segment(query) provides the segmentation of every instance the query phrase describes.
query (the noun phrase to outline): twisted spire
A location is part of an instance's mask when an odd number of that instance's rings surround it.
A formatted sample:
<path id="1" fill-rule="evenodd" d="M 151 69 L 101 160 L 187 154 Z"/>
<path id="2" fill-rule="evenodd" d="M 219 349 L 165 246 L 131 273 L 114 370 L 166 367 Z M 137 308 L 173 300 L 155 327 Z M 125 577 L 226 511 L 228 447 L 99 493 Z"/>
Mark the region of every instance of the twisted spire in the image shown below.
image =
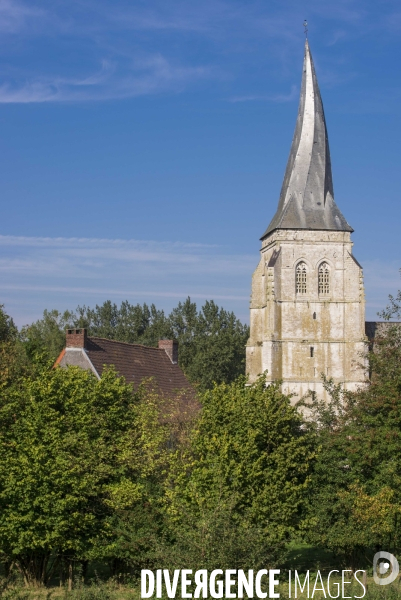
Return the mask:
<path id="1" fill-rule="evenodd" d="M 305 229 L 320 230 L 353 231 L 334 201 L 334 195 L 328 137 L 323 107 L 313 62 L 309 47 L 308 40 L 306 40 L 302 82 L 298 114 L 295 131 L 276 213 L 261 239 L 276 229 Z"/>

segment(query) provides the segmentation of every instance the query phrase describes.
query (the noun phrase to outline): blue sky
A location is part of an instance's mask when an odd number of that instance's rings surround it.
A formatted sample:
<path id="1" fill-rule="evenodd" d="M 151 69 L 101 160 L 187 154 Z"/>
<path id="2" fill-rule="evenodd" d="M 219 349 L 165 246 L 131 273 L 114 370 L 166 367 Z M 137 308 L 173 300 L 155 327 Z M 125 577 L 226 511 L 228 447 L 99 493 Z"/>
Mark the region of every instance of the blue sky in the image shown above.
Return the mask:
<path id="1" fill-rule="evenodd" d="M 154 303 L 167 310 L 189 295 L 199 303 L 210 297 L 247 321 L 251 274 L 258 261 L 259 239 L 275 211 L 296 119 L 303 55 L 303 19 L 308 18 L 310 43 L 326 112 L 332 158 L 336 202 L 354 229 L 354 254 L 364 267 L 368 319 L 372 320 L 399 286 L 401 261 L 400 241 L 401 7 L 396 0 L 349 0 L 181 1 L 65 0 L 37 1 L 0 0 L 0 149 L 1 155 L 0 300 L 20 325 L 39 318 L 44 308 L 72 309 L 78 304 L 94 305 L 107 299 Z"/>

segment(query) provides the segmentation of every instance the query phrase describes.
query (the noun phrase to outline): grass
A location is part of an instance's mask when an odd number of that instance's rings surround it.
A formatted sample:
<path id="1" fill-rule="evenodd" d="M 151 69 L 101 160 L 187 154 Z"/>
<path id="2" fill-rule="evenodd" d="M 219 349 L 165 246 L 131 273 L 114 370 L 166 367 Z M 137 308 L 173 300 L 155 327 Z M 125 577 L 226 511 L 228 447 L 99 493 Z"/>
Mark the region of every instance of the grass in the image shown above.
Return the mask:
<path id="1" fill-rule="evenodd" d="M 106 581 L 101 581 L 98 576 L 97 565 L 92 565 L 90 572 L 93 576 L 85 585 L 78 577 L 75 581 L 73 590 L 69 591 L 64 587 L 55 585 L 40 589 L 27 589 L 22 586 L 22 581 L 15 575 L 13 581 L 0 580 L 0 600 L 140 600 L 140 582 L 120 584 L 117 579 L 107 578 L 107 572 L 101 573 Z M 283 583 L 279 587 L 281 600 L 289 599 L 287 577 L 288 570 L 304 573 L 309 569 L 311 582 L 309 598 L 311 598 L 316 574 L 320 569 L 324 584 L 327 598 L 331 597 L 327 592 L 327 575 L 330 570 L 335 569 L 342 570 L 336 560 L 330 552 L 299 542 L 295 542 L 290 546 L 288 557 L 282 568 L 281 579 Z M 368 590 L 364 600 L 395 600 L 401 599 L 401 577 L 393 585 L 379 587 L 374 582 L 372 577 L 367 577 Z M 346 595 L 353 597 L 362 595 L 362 587 L 354 581 L 354 584 L 346 587 Z M 315 591 L 314 600 L 321 600 L 325 597 L 322 591 Z M 298 589 L 298 599 L 305 600 L 309 597 L 306 592 L 300 594 Z M 331 592 L 335 598 L 336 592 L 336 587 L 332 586 Z M 341 580 L 332 579 L 333 585 Z M 294 586 L 292 587 L 292 600 L 294 596 Z M 180 598 L 179 591 L 175 597 Z"/>
<path id="2" fill-rule="evenodd" d="M 65 588 L 55 587 L 28 589 L 19 584 L 15 584 L 7 587 L 0 591 L 0 599 L 3 600 L 140 600 L 140 594 L 139 588 L 134 588 L 128 585 L 117 585 L 113 582 L 94 582 L 87 585 L 76 585 L 72 591 L 69 591 Z"/>
<path id="3" fill-rule="evenodd" d="M 12 587 L 0 592 L 0 596 L 1 600 L 102 600 L 140 600 L 140 595 L 139 588 L 135 588 L 128 586 L 117 586 L 109 583 L 102 583 L 98 582 L 90 585 L 78 587 L 70 592 L 64 589 L 57 588 L 29 590 L 19 587 Z M 378 587 L 370 580 L 368 580 L 368 590 L 365 600 L 398 600 L 401 596 L 401 586 L 398 581 L 389 586 Z M 289 598 L 288 593 L 288 587 L 283 585 L 279 588 L 280 594 L 280 600 L 286 600 Z M 361 597 L 361 587 L 348 589 L 346 594 L 354 598 L 354 594 Z M 322 592 L 316 592 L 314 596 L 314 600 L 321 600 L 325 597 Z M 306 593 L 298 594 L 298 599 L 304 600 L 308 597 Z M 332 588 L 331 592 L 335 597 L 336 593 Z M 309 598 L 313 597 L 311 588 Z M 293 591 L 291 600 L 295 597 Z M 177 600 L 181 596 L 177 594 Z"/>

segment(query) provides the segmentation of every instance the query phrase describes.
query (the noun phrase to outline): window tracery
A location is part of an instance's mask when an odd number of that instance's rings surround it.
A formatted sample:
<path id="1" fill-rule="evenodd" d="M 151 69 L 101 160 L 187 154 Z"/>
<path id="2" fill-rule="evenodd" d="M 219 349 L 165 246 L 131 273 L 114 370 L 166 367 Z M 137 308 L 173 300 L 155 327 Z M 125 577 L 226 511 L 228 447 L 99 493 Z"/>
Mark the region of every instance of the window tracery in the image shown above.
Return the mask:
<path id="1" fill-rule="evenodd" d="M 319 294 L 329 294 L 330 290 L 330 276 L 329 268 L 328 263 L 324 262 L 319 266 L 318 275 L 318 290 Z"/>
<path id="2" fill-rule="evenodd" d="M 307 268 L 305 262 L 299 262 L 296 268 L 296 294 L 306 294 L 307 290 Z"/>

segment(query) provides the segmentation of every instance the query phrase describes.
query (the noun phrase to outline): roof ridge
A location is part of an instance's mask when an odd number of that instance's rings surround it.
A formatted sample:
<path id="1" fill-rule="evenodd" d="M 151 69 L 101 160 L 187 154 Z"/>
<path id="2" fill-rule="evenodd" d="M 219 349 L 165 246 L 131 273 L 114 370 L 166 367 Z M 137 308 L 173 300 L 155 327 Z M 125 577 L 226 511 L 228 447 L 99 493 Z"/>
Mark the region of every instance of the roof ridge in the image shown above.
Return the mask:
<path id="1" fill-rule="evenodd" d="M 161 350 L 165 353 L 164 349 L 153 346 L 147 346 L 143 344 L 126 342 L 118 340 L 96 336 L 88 336 L 87 340 L 100 340 L 122 344 L 128 346 L 132 346 L 141 347 L 147 349 L 157 350 Z"/>
<path id="2" fill-rule="evenodd" d="M 384 323 L 397 324 L 401 324 L 401 321 L 389 321 L 385 320 L 383 321 L 379 321 L 375 320 L 377 321 L 365 321 L 365 323 Z"/>

